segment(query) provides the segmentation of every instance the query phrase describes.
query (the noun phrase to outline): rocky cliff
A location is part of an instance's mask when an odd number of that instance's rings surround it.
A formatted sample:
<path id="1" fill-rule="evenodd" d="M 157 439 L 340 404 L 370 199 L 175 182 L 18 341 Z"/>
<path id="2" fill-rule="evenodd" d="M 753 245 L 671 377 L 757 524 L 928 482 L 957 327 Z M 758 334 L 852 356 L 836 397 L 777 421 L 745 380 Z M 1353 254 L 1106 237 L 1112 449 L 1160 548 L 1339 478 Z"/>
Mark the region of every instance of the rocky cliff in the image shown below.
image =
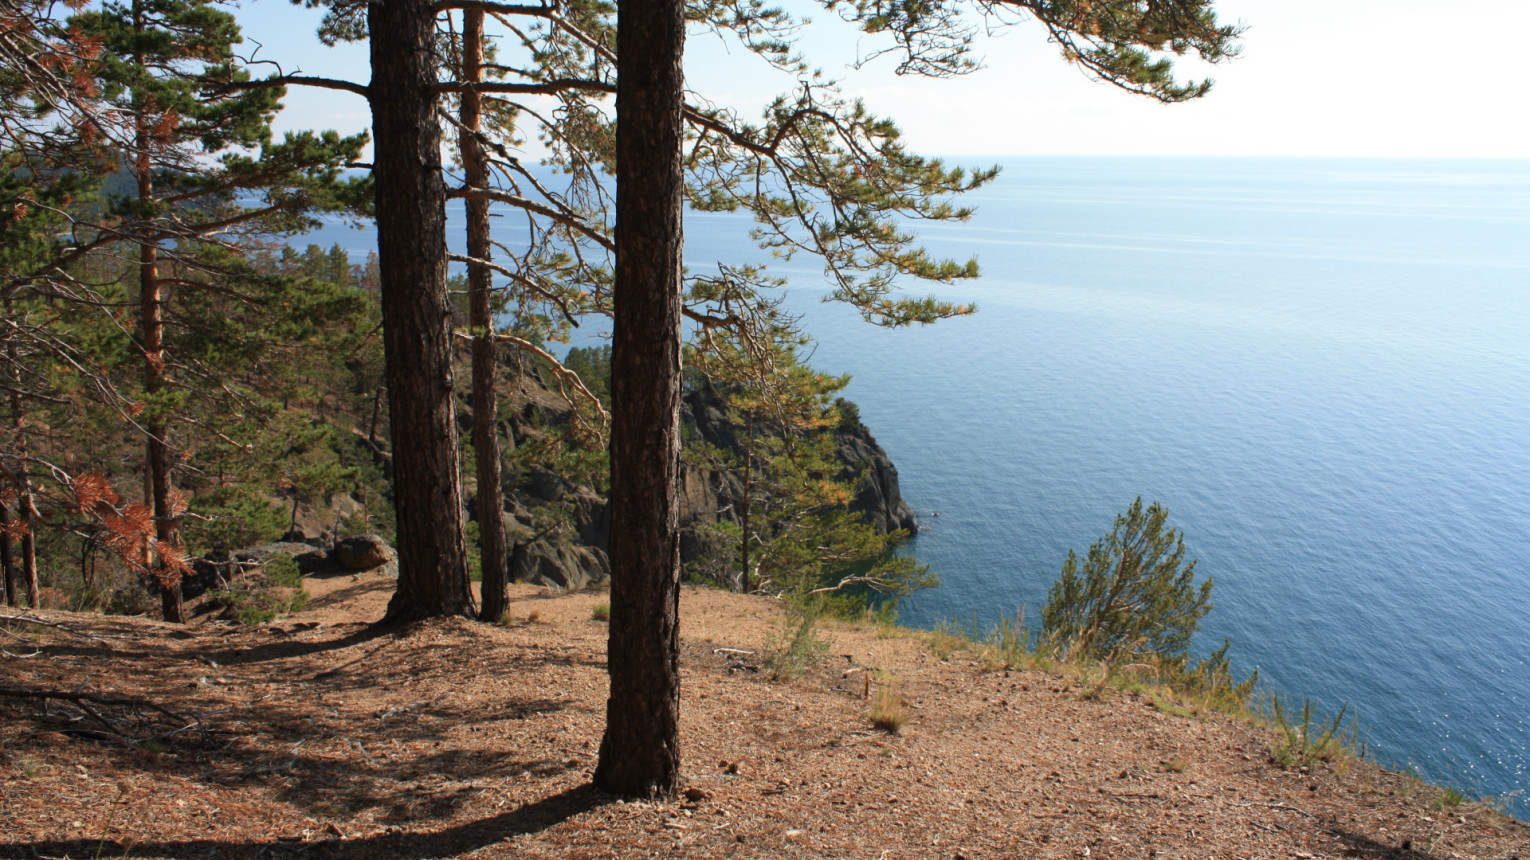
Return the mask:
<path id="1" fill-rule="evenodd" d="M 609 577 L 608 545 L 609 523 L 605 497 L 587 486 L 574 484 L 544 469 L 536 469 L 522 478 L 507 496 L 506 527 L 512 537 L 511 576 L 517 580 L 564 588 L 577 588 Z M 900 529 L 913 533 L 918 527 L 914 514 L 899 492 L 897 469 L 866 426 L 860 422 L 852 406 L 845 408 L 846 420 L 832 430 L 834 445 L 835 479 L 853 485 L 854 496 L 849 508 L 882 533 Z M 688 565 L 727 552 L 705 528 L 724 520 L 735 521 L 743 496 L 743 482 L 736 471 L 712 467 L 702 457 L 686 456 L 681 475 L 681 563 Z M 689 389 L 683 399 L 682 424 L 688 444 L 704 442 L 724 452 L 742 452 L 744 427 L 729 419 L 715 391 L 705 385 Z M 560 418 L 556 405 L 543 399 L 537 409 L 523 409 L 516 419 L 521 434 L 533 433 L 529 415 L 539 423 Z"/>
<path id="2" fill-rule="evenodd" d="M 506 458 L 504 524 L 511 543 L 510 574 L 514 580 L 574 590 L 609 578 L 609 519 L 605 494 L 594 487 L 573 481 L 543 466 L 512 467 Z M 745 493 L 739 472 L 717 466 L 715 459 L 695 455 L 702 442 L 726 454 L 742 454 L 745 428 L 729 418 L 716 391 L 704 384 L 690 387 L 683 398 L 682 421 L 688 448 L 681 475 L 681 561 L 693 570 L 725 571 L 727 564 L 704 564 L 730 552 L 707 526 L 736 519 Z M 879 532 L 918 530 L 912 510 L 900 495 L 897 469 L 859 417 L 854 405 L 841 402 L 841 424 L 818 432 L 831 433 L 837 474 L 827 476 L 854 488 L 849 508 Z M 501 412 L 507 449 L 556 437 L 566 429 L 571 411 L 552 382 L 529 366 L 506 396 Z M 328 553 L 333 549 L 347 519 L 365 519 L 363 508 L 353 495 L 334 494 L 322 505 L 300 505 L 286 539 Z M 472 477 L 466 477 L 466 513 L 474 515 Z"/>

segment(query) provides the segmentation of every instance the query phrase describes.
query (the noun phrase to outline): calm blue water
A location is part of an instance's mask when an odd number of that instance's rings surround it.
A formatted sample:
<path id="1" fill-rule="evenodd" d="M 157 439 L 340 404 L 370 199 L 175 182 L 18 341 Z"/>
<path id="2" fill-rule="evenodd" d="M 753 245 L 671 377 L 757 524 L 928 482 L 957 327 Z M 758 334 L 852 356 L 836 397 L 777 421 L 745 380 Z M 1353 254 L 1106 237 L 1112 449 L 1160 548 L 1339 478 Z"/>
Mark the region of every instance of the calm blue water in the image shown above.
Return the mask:
<path id="1" fill-rule="evenodd" d="M 1258 672 L 1275 691 L 1315 700 L 1329 714 L 1349 703 L 1372 755 L 1479 796 L 1530 789 L 1530 219 L 1530 162 L 1030 158 L 1008 160 L 999 182 L 973 197 L 980 213 L 967 225 L 920 227 L 932 251 L 981 261 L 983 280 L 940 290 L 942 296 L 979 303 L 978 315 L 916 330 L 876 330 L 843 308 L 819 304 L 821 273 L 805 260 L 774 267 L 792 278 L 792 301 L 821 342 L 812 360 L 821 369 L 855 375 L 848 395 L 899 466 L 904 492 L 927 526 L 909 549 L 940 572 L 944 584 L 903 604 L 902 621 L 918 625 L 1025 610 L 1035 619 L 1070 547 L 1082 553 L 1136 496 L 1163 502 L 1216 590 L 1196 648 L 1203 653 L 1230 637 L 1235 669 Z M 687 256 L 693 265 L 750 256 L 738 217 L 701 214 L 687 220 Z M 1530 799 L 1520 794 L 1512 811 L 1530 817 Z"/>

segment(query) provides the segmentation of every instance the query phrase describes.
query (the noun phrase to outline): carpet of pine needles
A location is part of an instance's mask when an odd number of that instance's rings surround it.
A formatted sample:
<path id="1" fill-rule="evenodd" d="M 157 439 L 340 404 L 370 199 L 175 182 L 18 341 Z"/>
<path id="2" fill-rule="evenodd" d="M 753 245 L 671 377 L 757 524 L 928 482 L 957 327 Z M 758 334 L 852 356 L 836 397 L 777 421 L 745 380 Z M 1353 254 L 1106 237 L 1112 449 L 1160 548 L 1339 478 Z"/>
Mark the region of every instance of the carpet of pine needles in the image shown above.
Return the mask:
<path id="1" fill-rule="evenodd" d="M 368 573 L 310 580 L 310 608 L 285 620 L 248 628 L 214 620 L 181 628 L 147 620 L 40 611 L 2 624 L 0 672 L 0 858 L 426 858 L 1032 858 L 1530 858 L 1530 827 L 1353 758 L 1288 770 L 1272 763 L 1268 733 L 1221 716 L 1173 716 L 1141 698 L 1041 672 L 992 669 L 959 652 L 939 660 L 919 634 L 830 625 L 828 655 L 796 681 L 770 681 L 763 654 L 781 634 L 779 606 L 768 600 L 687 588 L 682 600 L 684 795 L 671 801 L 626 800 L 590 788 L 606 705 L 605 625 L 593 616 L 605 593 L 551 595 L 527 588 L 515 591 L 511 622 L 497 626 L 450 618 L 383 633 L 368 625 L 382 614 L 393 581 Z M 871 715 L 900 707 L 904 723 L 895 734 L 875 727 Z"/>

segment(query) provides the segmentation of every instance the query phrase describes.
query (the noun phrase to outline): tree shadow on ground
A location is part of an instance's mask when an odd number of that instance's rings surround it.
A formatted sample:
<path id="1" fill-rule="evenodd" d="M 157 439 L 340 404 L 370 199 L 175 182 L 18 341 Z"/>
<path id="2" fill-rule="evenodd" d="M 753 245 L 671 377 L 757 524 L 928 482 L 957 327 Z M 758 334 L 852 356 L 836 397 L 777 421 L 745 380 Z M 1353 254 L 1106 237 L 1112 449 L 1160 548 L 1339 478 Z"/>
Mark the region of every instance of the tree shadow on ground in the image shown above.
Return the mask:
<path id="1" fill-rule="evenodd" d="M 1368 858 L 1380 858 L 1380 860 L 1444 860 L 1437 855 L 1414 849 L 1410 841 L 1405 841 L 1397 848 L 1356 833 L 1335 827 L 1327 831 L 1346 845 L 1345 856 Z"/>
<path id="2" fill-rule="evenodd" d="M 438 748 L 449 733 L 462 727 L 526 721 L 558 714 L 570 706 L 565 699 L 515 698 L 496 701 L 488 706 L 460 707 L 428 699 L 414 706 L 386 709 L 360 721 L 319 713 L 306 701 L 271 702 L 242 709 L 227 722 L 210 721 L 207 733 L 187 732 L 161 745 L 162 752 L 148 753 L 141 744 L 102 730 L 61 704 L 45 710 L 9 702 L 0 705 L 5 722 L 30 735 L 55 730 L 81 743 L 92 743 L 119 771 L 182 777 L 193 767 L 204 783 L 236 789 L 264 785 L 272 796 L 310 814 L 350 816 L 364 809 L 381 810 L 387 819 L 398 822 L 451 815 L 480 789 L 479 780 L 515 777 L 554 778 L 584 766 L 577 758 L 514 754 L 500 739 L 472 749 Z M 132 708 L 99 705 L 91 710 L 144 738 L 176 726 L 158 714 L 131 714 Z"/>
<path id="3" fill-rule="evenodd" d="M 340 634 L 309 640 L 290 640 L 285 633 L 272 634 L 283 636 L 280 640 L 260 645 L 234 645 L 190 652 L 191 656 L 209 660 L 224 666 L 238 666 L 289 659 L 330 651 L 341 650 L 399 632 L 404 628 L 396 625 L 372 624 L 338 625 L 328 629 Z"/>
<path id="4" fill-rule="evenodd" d="M 396 580 L 376 577 L 364 577 L 354 571 L 338 570 L 309 574 L 311 578 L 326 579 L 338 579 L 348 576 L 356 578 L 353 584 L 335 590 L 322 596 L 311 599 L 304 608 L 310 612 L 334 606 L 339 606 L 354 601 L 362 595 L 369 593 L 391 593 L 397 586 Z"/>
<path id="5" fill-rule="evenodd" d="M 381 834 L 353 839 L 341 838 L 311 843 L 275 839 L 242 841 L 198 840 L 126 843 L 86 839 L 26 842 L 16 841 L 0 842 L 0 858 L 125 856 L 179 858 L 246 858 L 295 856 L 299 853 L 335 860 L 371 860 L 400 857 L 451 857 L 475 851 L 514 836 L 537 833 L 618 799 L 584 784 L 500 815 L 426 833 Z"/>

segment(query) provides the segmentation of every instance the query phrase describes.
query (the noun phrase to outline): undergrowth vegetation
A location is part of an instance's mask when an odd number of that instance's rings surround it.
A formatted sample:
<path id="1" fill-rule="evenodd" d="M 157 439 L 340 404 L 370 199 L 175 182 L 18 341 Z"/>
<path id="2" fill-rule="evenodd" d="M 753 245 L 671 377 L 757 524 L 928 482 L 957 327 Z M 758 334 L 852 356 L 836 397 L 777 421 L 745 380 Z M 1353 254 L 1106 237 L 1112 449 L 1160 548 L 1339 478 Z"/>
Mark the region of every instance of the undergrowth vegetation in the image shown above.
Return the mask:
<path id="1" fill-rule="evenodd" d="M 813 603 L 788 602 L 777 629 L 772 631 L 766 647 L 766 668 L 772 680 L 796 680 L 827 654 L 830 643 L 819 635 L 820 607 Z"/>
<path id="2" fill-rule="evenodd" d="M 209 593 L 209 607 L 219 612 L 222 617 L 247 625 L 261 624 L 301 611 L 307 604 L 309 594 L 302 584 L 301 572 L 296 561 L 290 556 L 278 554 L 268 559 L 256 574 L 243 577 Z"/>
<path id="3" fill-rule="evenodd" d="M 1345 723 L 1348 705 L 1343 706 L 1331 721 L 1318 719 L 1314 713 L 1314 706 L 1310 699 L 1304 699 L 1299 716 L 1288 712 L 1288 706 L 1278 695 L 1265 696 L 1256 713 L 1260 720 L 1277 734 L 1270 749 L 1273 761 L 1286 769 L 1308 766 L 1315 761 L 1331 762 L 1341 761 L 1355 754 L 1357 747 L 1358 726 L 1353 719 Z"/>

